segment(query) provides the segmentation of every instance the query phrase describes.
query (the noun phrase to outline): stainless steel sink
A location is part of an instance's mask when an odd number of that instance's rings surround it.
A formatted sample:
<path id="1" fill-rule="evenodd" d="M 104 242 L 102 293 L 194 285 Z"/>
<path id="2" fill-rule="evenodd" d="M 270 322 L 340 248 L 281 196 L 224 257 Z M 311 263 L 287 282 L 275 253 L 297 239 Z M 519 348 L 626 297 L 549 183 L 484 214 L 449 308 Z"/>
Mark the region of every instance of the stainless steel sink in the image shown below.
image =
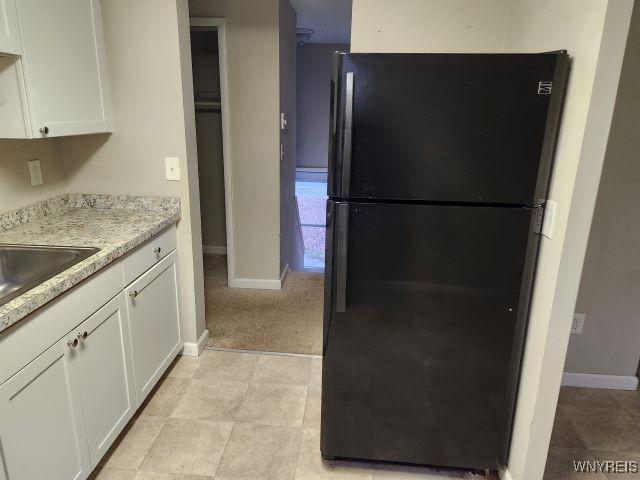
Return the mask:
<path id="1" fill-rule="evenodd" d="M 0 244 L 0 306 L 1 306 L 79 262 L 98 252 L 99 248 L 77 247 L 40 246 L 32 245 L 16 245 Z"/>

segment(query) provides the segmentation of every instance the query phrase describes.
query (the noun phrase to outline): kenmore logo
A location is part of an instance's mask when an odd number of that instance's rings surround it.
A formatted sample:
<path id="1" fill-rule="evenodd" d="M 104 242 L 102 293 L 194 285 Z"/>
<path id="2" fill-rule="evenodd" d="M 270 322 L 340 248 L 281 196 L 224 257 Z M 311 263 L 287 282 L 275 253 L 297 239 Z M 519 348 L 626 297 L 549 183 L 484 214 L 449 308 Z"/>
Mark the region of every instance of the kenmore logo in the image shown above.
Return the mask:
<path id="1" fill-rule="evenodd" d="M 538 87 L 538 94 L 541 95 L 550 95 L 552 91 L 552 86 L 553 82 L 547 81 L 545 82 L 539 82 Z"/>

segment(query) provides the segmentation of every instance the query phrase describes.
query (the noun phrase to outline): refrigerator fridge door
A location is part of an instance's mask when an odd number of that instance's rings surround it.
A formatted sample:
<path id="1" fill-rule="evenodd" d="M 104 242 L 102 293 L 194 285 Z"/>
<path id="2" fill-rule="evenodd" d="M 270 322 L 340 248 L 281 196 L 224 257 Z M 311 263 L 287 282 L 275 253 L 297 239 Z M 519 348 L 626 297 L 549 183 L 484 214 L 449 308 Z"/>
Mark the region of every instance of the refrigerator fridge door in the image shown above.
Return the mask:
<path id="1" fill-rule="evenodd" d="M 568 56 L 564 53 L 543 54 L 336 54 L 334 66 L 332 116 L 329 161 L 329 197 L 345 199 L 382 199 L 519 204 L 534 204 L 545 198 L 568 67 Z"/>
<path id="2" fill-rule="evenodd" d="M 494 470 L 505 464 L 526 319 L 527 299 L 538 242 L 532 231 L 534 210 L 524 208 L 469 206 L 449 206 L 329 202 L 328 244 L 332 246 L 327 260 L 324 329 L 321 450 L 324 456 L 366 459 Z"/>

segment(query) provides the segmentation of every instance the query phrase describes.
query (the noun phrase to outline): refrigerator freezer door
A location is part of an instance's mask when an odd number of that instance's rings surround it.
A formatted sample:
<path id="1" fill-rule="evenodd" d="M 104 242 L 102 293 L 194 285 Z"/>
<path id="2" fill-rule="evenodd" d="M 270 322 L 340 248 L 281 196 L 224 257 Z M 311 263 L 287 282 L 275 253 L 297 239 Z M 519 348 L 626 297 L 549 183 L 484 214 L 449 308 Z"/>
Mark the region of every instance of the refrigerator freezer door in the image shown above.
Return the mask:
<path id="1" fill-rule="evenodd" d="M 329 202 L 328 240 L 332 246 L 327 260 L 325 300 L 321 452 L 330 456 L 484 469 L 502 466 L 506 458 L 527 307 L 527 293 L 538 240 L 531 232 L 532 211 L 525 208 L 494 208 L 478 206 L 448 206 Z M 347 225 L 347 235 L 337 224 Z"/>
<path id="2" fill-rule="evenodd" d="M 351 199 L 365 198 L 382 199 L 519 204 L 536 204 L 545 196 L 568 67 L 568 55 L 561 53 L 547 54 L 336 54 L 332 92 L 336 96 L 332 106 L 329 195 L 334 198 Z"/>

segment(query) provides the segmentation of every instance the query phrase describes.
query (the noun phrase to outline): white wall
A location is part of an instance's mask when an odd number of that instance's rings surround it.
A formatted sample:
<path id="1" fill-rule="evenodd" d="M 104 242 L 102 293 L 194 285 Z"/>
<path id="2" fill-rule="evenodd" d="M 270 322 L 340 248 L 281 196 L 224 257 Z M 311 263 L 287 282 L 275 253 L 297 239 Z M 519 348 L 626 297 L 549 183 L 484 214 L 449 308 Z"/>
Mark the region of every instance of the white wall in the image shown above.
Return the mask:
<path id="1" fill-rule="evenodd" d="M 503 47 L 509 0 L 395 0 L 390 7 L 390 2 L 382 0 L 353 0 L 352 13 L 351 52 L 383 52 L 404 53 L 445 52 L 490 52 L 501 51 Z"/>
<path id="2" fill-rule="evenodd" d="M 587 314 L 583 334 L 571 336 L 565 367 L 566 372 L 635 376 L 640 356 L 640 258 L 638 243 L 640 237 L 640 136 L 638 130 L 640 119 L 640 8 L 636 5 L 627 44 L 604 166 L 575 310 Z"/>
<path id="3" fill-rule="evenodd" d="M 66 183 L 63 173 L 62 159 L 58 142 L 54 139 L 45 139 L 41 140 L 0 140 L 0 212 L 11 210 L 67 192 Z M 32 187 L 28 171 L 27 161 L 32 159 L 39 159 L 41 163 L 44 185 Z"/>
<path id="4" fill-rule="evenodd" d="M 199 202 L 189 197 L 189 191 L 198 192 L 198 186 L 189 172 L 196 171 L 195 123 L 192 106 L 189 112 L 189 101 L 182 103 L 192 95 L 188 16 L 185 0 L 139 0 L 133 3 L 126 0 L 110 0 L 102 2 L 102 10 L 115 130 L 114 134 L 71 137 L 60 140 L 69 191 L 99 193 L 179 196 L 182 201 L 182 219 L 178 226 L 182 298 L 183 334 L 185 342 L 195 342 L 205 328 Z M 176 156 L 181 158 L 181 181 L 171 183 L 165 179 L 164 156 Z"/>
<path id="5" fill-rule="evenodd" d="M 191 16 L 225 17 L 227 42 L 230 124 L 230 152 L 232 168 L 234 244 L 236 279 L 276 280 L 280 278 L 280 222 L 279 99 L 278 0 L 191 0 L 189 4 Z"/>
<path id="6" fill-rule="evenodd" d="M 543 474 L 568 340 L 570 321 L 575 303 L 582 264 L 609 130 L 632 3 L 632 0 L 514 0 L 510 2 L 444 2 L 403 0 L 390 9 L 384 0 L 353 0 L 352 51 L 439 52 L 476 52 L 483 51 L 536 52 L 567 49 L 574 60 L 558 144 L 549 198 L 559 202 L 553 240 L 543 239 L 534 290 L 508 467 L 514 480 L 540 480 Z M 468 24 L 473 34 L 464 35 Z"/>
<path id="7" fill-rule="evenodd" d="M 297 157 L 296 162 L 298 167 L 328 168 L 328 148 L 330 113 L 330 95 L 333 51 L 349 51 L 349 44 L 330 44 L 306 43 L 297 47 L 297 60 L 296 64 L 297 78 L 297 142 L 296 147 Z"/>

